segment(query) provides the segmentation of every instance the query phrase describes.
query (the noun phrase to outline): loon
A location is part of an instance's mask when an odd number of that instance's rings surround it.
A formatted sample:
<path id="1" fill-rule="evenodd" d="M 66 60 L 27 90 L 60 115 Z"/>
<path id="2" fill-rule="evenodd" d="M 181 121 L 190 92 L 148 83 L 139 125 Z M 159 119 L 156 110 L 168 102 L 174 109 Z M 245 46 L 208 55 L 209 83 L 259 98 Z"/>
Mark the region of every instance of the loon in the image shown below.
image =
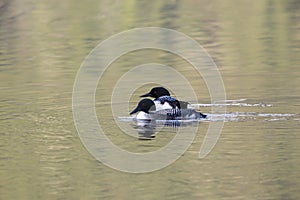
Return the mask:
<path id="1" fill-rule="evenodd" d="M 141 97 L 151 97 L 155 98 L 154 101 L 156 108 L 156 110 L 171 109 L 187 109 L 187 107 L 189 103 L 184 101 L 180 101 L 173 97 L 171 97 L 169 91 L 163 87 L 153 87 L 150 92 L 140 96 Z"/>
<path id="2" fill-rule="evenodd" d="M 130 112 L 130 116 L 131 115 L 135 113 L 138 113 L 136 117 L 137 120 L 177 120 L 198 119 L 202 119 L 206 118 L 207 115 L 201 113 L 191 109 L 177 109 L 179 108 L 172 109 L 156 110 L 155 103 L 150 99 L 142 99 L 138 104 L 136 108 Z"/>

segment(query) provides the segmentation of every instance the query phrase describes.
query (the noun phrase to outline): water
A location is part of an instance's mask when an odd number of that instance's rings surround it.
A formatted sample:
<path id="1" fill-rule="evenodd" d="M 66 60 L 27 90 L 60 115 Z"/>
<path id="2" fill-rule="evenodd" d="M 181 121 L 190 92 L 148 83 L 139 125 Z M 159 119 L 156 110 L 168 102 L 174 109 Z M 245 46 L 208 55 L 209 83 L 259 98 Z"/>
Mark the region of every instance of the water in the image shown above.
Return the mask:
<path id="1" fill-rule="evenodd" d="M 282 1 L 190 1 L 70 1 L 0 0 L 0 126 L 0 153 L 0 199 L 202 199 L 299 199 L 300 175 L 299 167 L 300 163 L 299 130 L 300 93 L 299 78 L 300 28 L 299 1 L 294 0 Z M 96 103 L 97 114 L 107 135 L 117 145 L 132 152 L 148 152 L 156 150 L 167 144 L 175 135 L 173 127 L 167 128 L 158 133 L 150 140 L 142 140 L 126 135 L 117 127 L 110 110 L 110 95 L 116 81 L 133 66 L 152 62 L 161 63 L 174 67 L 188 79 L 197 92 L 198 102 L 190 102 L 196 106 L 200 106 L 202 112 L 210 114 L 210 120 L 200 123 L 197 134 L 191 146 L 176 162 L 165 168 L 151 173 L 141 174 L 130 174 L 114 170 L 102 164 L 87 152 L 80 140 L 74 125 L 72 113 L 72 91 L 76 73 L 85 57 L 100 42 L 113 34 L 132 28 L 154 26 L 176 29 L 188 35 L 201 44 L 215 60 L 224 81 L 228 103 L 224 126 L 220 139 L 211 153 L 204 159 L 198 159 L 198 154 L 210 121 L 219 118 L 210 113 L 212 105 L 205 83 L 188 63 L 172 54 L 160 51 L 146 50 L 130 53 L 116 60 L 105 73 L 97 88 Z M 139 100 L 138 95 L 146 92 L 153 85 L 149 84 L 137 89 L 130 101 L 128 110 L 132 109 Z M 187 101 L 192 99 L 179 95 L 178 97 Z M 183 86 L 177 85 L 178 90 L 184 90 Z M 138 134 L 136 130 L 132 127 L 132 134 Z"/>

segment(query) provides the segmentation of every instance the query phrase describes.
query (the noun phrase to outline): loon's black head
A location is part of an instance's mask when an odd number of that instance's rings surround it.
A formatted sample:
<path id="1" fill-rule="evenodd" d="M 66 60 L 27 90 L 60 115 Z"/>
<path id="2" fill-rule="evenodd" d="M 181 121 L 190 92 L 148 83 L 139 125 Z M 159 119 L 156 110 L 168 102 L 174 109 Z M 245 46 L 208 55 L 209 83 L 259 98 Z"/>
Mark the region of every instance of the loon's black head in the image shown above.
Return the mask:
<path id="1" fill-rule="evenodd" d="M 152 88 L 150 92 L 140 96 L 141 97 L 149 97 L 158 98 L 162 96 L 170 96 L 170 94 L 168 90 L 163 87 L 156 87 Z"/>
<path id="2" fill-rule="evenodd" d="M 136 108 L 132 111 L 130 112 L 130 116 L 131 115 L 140 111 L 142 111 L 146 113 L 149 113 L 149 111 L 155 111 L 156 109 L 155 105 L 153 101 L 149 99 L 142 99 L 138 104 Z"/>

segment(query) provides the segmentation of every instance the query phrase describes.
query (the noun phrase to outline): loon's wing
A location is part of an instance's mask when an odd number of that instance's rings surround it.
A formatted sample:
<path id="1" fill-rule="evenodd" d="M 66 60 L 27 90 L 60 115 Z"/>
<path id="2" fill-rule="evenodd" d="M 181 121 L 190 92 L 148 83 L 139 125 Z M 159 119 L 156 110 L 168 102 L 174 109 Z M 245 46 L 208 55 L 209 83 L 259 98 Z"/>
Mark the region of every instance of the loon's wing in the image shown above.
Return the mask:
<path id="1" fill-rule="evenodd" d="M 181 119 L 199 119 L 206 118 L 206 115 L 203 114 L 194 110 L 190 109 L 165 109 L 163 110 L 155 111 L 150 114 L 153 114 L 154 118 L 164 119 L 168 120 Z"/>

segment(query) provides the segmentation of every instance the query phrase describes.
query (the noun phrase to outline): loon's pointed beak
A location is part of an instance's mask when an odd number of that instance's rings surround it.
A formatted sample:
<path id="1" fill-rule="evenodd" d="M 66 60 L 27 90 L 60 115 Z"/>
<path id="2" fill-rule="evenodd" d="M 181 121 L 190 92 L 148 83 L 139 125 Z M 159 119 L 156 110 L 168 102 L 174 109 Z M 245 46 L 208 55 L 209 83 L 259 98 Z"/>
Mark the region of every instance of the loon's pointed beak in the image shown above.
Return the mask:
<path id="1" fill-rule="evenodd" d="M 140 111 L 139 107 L 136 107 L 135 109 L 130 112 L 130 116 L 131 115 L 138 112 L 139 111 Z"/>
<path id="2" fill-rule="evenodd" d="M 146 94 L 139 96 L 142 97 L 151 97 L 151 94 L 150 93 L 146 93 Z"/>

